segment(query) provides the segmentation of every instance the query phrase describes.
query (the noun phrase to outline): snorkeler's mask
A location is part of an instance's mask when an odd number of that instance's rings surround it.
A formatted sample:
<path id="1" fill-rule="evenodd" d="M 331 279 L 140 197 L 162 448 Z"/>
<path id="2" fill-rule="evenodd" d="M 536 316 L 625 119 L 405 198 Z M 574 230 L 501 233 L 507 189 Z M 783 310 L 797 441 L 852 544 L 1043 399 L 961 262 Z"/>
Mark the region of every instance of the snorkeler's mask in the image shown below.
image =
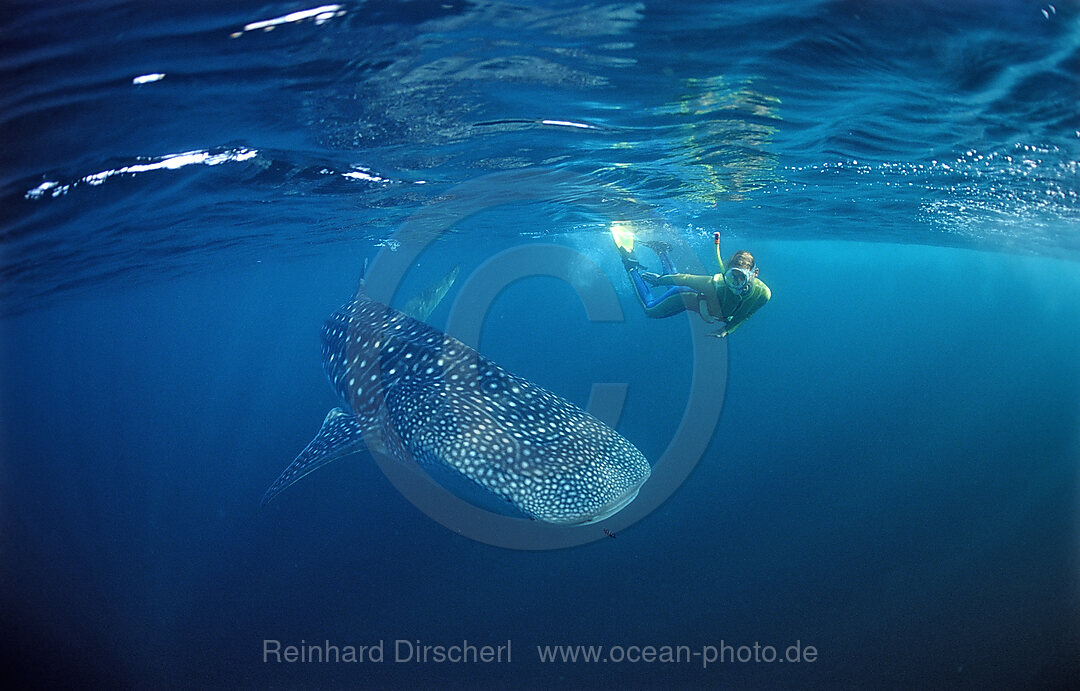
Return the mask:
<path id="1" fill-rule="evenodd" d="M 758 272 L 756 267 L 750 271 L 740 267 L 731 267 L 726 270 L 724 274 L 725 283 L 728 287 L 735 295 L 742 296 L 746 295 L 750 290 L 753 278 Z"/>

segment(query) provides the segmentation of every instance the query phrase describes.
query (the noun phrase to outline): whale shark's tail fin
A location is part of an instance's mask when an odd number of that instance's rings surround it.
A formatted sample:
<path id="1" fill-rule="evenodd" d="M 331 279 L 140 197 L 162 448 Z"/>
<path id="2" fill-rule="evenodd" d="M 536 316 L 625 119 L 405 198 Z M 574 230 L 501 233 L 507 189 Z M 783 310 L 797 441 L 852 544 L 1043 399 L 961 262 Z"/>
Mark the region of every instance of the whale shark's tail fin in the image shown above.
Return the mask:
<path id="1" fill-rule="evenodd" d="M 360 427 L 355 418 L 338 408 L 334 408 L 327 415 L 317 435 L 286 469 L 266 492 L 259 505 L 264 507 L 285 489 L 312 472 L 333 461 L 364 449 Z"/>

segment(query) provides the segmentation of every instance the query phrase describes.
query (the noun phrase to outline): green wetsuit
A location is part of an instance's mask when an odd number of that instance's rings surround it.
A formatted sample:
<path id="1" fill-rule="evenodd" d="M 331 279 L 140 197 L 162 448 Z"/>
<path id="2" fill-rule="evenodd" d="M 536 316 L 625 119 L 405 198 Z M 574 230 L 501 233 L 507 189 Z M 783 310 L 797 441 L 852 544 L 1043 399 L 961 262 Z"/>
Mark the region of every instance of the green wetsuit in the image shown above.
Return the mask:
<path id="1" fill-rule="evenodd" d="M 770 300 L 771 292 L 767 285 L 756 277 L 752 277 L 750 290 L 742 296 L 735 295 L 727 286 L 722 272 L 712 276 L 685 274 L 668 274 L 660 276 L 656 282 L 660 285 L 686 286 L 700 293 L 707 309 L 707 315 L 699 310 L 703 317 L 711 317 L 726 324 L 725 329 L 730 334 L 742 323 Z"/>

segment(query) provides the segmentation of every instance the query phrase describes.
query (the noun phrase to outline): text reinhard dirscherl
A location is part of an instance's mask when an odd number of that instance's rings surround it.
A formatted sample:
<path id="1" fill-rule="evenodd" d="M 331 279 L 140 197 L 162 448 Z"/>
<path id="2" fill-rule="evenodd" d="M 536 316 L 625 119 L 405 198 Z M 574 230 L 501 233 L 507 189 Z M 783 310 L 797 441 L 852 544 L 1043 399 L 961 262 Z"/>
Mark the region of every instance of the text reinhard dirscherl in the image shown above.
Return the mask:
<path id="1" fill-rule="evenodd" d="M 327 640 L 321 643 L 312 644 L 302 640 L 297 644 L 283 644 L 280 640 L 264 639 L 263 644 L 263 663 L 386 663 L 511 663 L 511 641 L 496 645 L 477 645 L 465 640 L 459 643 L 431 645 L 418 640 L 397 639 L 390 644 L 383 640 L 367 645 L 337 645 Z"/>
<path id="2" fill-rule="evenodd" d="M 698 663 L 703 669 L 718 663 L 814 663 L 818 658 L 818 649 L 797 639 L 792 645 L 776 646 L 755 642 L 751 645 L 735 645 L 722 641 L 717 645 L 536 645 L 537 659 L 542 663 L 568 664 L 623 663 Z M 503 663 L 512 663 L 512 640 L 497 644 L 475 644 L 465 640 L 448 644 L 429 644 L 419 640 L 397 639 L 390 643 L 382 640 L 366 645 L 338 645 L 327 640 L 321 643 L 309 643 L 303 640 L 298 643 L 284 644 L 276 639 L 263 639 L 263 656 L 264 663 Z"/>

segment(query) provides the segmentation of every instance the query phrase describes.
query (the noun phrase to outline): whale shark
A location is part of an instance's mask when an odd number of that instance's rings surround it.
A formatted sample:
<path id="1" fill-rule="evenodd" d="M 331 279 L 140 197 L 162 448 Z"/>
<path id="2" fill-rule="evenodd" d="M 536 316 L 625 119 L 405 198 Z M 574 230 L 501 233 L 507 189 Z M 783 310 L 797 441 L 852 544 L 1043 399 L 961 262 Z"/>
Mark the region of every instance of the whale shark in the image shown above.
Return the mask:
<path id="1" fill-rule="evenodd" d="M 317 435 L 268 489 L 260 502 L 264 507 L 286 488 L 326 464 L 364 449 L 462 478 L 534 520 L 561 525 L 588 525 L 608 518 L 630 504 L 652 471 L 646 457 L 617 431 L 573 403 L 499 366 L 466 344 L 417 318 L 367 297 L 362 281 L 354 298 L 332 314 L 322 329 L 323 368 L 342 405 L 328 413 Z M 446 279 L 418 301 L 423 312 L 429 312 L 450 286 Z"/>

